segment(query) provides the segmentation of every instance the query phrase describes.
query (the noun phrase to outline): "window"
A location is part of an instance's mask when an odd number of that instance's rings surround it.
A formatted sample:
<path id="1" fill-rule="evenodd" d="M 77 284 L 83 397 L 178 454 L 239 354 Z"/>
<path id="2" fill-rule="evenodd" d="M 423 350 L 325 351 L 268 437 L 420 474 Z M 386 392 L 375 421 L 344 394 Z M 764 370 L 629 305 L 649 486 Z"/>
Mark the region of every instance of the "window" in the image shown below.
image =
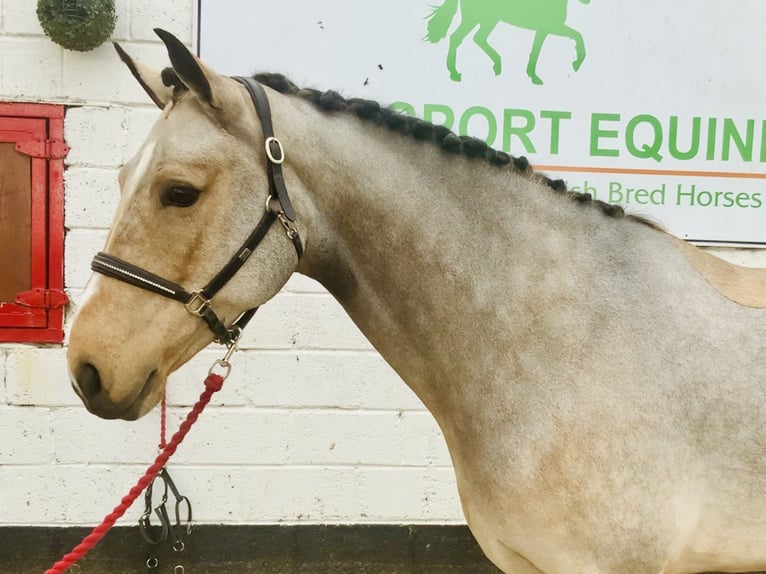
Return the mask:
<path id="1" fill-rule="evenodd" d="M 18 103 L 0 103 L 0 342 L 46 342 L 57 343 L 63 340 L 63 306 L 68 302 L 63 290 L 64 209 L 63 204 L 63 160 L 69 148 L 63 141 L 64 106 L 54 105 Z"/>

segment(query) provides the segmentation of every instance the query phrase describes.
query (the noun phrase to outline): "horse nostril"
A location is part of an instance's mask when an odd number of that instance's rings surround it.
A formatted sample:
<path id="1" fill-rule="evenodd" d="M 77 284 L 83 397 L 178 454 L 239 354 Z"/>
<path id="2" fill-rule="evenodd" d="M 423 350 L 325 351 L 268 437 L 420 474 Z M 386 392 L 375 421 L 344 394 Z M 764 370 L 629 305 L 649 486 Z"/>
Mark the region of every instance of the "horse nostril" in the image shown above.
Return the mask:
<path id="1" fill-rule="evenodd" d="M 100 376 L 96 367 L 89 363 L 86 363 L 80 366 L 76 374 L 76 383 L 85 399 L 91 399 L 99 394 L 102 388 Z"/>

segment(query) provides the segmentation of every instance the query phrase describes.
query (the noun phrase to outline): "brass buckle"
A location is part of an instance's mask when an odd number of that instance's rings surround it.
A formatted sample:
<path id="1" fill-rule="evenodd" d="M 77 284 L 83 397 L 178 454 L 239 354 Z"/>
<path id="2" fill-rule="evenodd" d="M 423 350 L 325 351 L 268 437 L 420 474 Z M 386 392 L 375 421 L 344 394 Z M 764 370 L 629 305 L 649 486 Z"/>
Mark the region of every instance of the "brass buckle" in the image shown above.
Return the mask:
<path id="1" fill-rule="evenodd" d="M 211 301 L 204 296 L 201 291 L 193 291 L 189 300 L 185 304 L 187 311 L 196 316 L 202 317 L 211 306 Z"/>

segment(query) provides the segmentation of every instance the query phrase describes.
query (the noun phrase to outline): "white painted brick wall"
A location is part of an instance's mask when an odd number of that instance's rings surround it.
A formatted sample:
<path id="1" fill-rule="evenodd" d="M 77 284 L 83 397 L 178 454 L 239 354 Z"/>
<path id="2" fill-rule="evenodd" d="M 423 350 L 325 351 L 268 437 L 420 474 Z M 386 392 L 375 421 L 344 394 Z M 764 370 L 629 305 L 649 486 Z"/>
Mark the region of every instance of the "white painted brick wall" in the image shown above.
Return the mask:
<path id="1" fill-rule="evenodd" d="M 451 465 L 440 431 L 421 403 L 368 344 L 334 300 L 316 282 L 295 276 L 280 295 L 263 307 L 248 330 L 232 374 L 169 464 L 178 486 L 193 500 L 195 520 L 215 523 L 324 522 L 462 522 Z M 105 421 L 88 414 L 69 386 L 64 347 L 0 344 L 0 525 L 76 525 L 96 523 L 113 508 L 156 456 L 160 418 L 156 410 L 137 422 Z M 85 54 L 65 51 L 43 36 L 32 0 L 0 0 L 0 100 L 67 103 L 66 138 L 72 149 L 66 161 L 66 288 L 72 299 L 71 316 L 89 275 L 91 256 L 102 247 L 118 198 L 117 171 L 141 144 L 158 113 L 107 44 Z M 194 36 L 195 1 L 117 0 L 118 21 L 114 36 L 131 54 L 159 68 L 167 64 L 165 51 L 151 30 L 158 25 L 172 31 L 189 44 Z M 169 424 L 173 431 L 202 391 L 202 381 L 220 349 L 207 349 L 171 378 Z M 133 524 L 140 513 L 138 505 L 129 511 L 122 523 Z"/>
<path id="2" fill-rule="evenodd" d="M 192 498 L 196 520 L 217 523 L 318 522 L 462 522 L 450 461 L 439 430 L 422 405 L 361 336 L 337 304 L 312 280 L 295 276 L 275 300 L 264 306 L 249 328 L 231 376 L 172 460 L 171 468 L 179 488 Z M 156 454 L 159 420 L 157 411 L 136 422 L 104 421 L 88 414 L 69 387 L 64 348 L 0 344 L 0 525 L 75 525 L 96 523 L 115 506 Z M 66 138 L 72 149 L 66 161 L 66 285 L 75 306 L 90 272 L 90 258 L 101 248 L 117 201 L 117 169 L 135 152 L 158 113 L 107 45 L 85 54 L 64 51 L 44 37 L 34 14 L 34 0 L 0 0 L 0 100 L 66 102 Z M 131 53 L 158 67 L 166 65 L 165 49 L 156 41 L 151 28 L 161 26 L 192 42 L 195 1 L 117 0 L 118 22 L 115 35 Z M 175 428 L 201 391 L 201 382 L 220 350 L 205 350 L 170 380 L 171 428 Z M 721 249 L 718 253 L 746 264 L 766 266 L 765 253 Z M 133 524 L 141 511 L 133 507 L 122 522 Z"/>

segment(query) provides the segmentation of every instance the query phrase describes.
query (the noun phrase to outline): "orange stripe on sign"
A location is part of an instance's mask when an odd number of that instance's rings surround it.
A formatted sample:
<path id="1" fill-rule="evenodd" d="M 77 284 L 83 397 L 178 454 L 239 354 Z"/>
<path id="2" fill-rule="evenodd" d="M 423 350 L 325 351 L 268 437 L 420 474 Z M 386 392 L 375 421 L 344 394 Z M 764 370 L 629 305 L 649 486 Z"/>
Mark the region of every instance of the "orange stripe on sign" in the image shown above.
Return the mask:
<path id="1" fill-rule="evenodd" d="M 536 171 L 564 172 L 573 173 L 594 173 L 617 174 L 652 175 L 675 176 L 691 176 L 717 178 L 740 179 L 766 179 L 766 173 L 729 172 L 678 170 L 644 169 L 601 167 L 571 166 L 542 165 L 533 165 Z"/>

